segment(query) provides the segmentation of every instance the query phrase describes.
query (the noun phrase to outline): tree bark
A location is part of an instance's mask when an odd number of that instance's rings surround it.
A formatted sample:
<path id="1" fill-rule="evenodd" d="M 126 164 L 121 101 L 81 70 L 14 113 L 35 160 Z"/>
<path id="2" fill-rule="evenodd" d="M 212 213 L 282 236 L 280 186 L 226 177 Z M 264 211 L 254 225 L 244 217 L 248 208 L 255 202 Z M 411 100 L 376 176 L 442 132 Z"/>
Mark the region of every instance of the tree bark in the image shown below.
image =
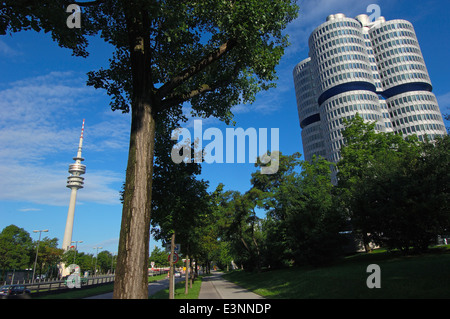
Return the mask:
<path id="1" fill-rule="evenodd" d="M 132 114 L 131 125 L 130 141 L 122 215 L 116 274 L 113 297 L 119 299 L 148 299 L 148 267 L 150 228 L 151 200 L 153 165 L 154 146 L 156 126 L 153 111 L 156 105 L 152 97 L 153 87 L 151 75 L 151 52 L 149 47 L 148 26 L 148 14 L 131 2 L 124 1 L 123 5 L 126 13 L 130 52 L 130 58 L 133 86 L 131 110 Z"/>
<path id="2" fill-rule="evenodd" d="M 148 274 L 149 236 L 150 227 L 152 171 L 155 130 L 155 122 L 151 114 L 149 105 L 138 103 L 132 110 L 132 125 L 130 139 L 130 145 L 126 178 L 119 245 L 115 285 L 114 290 L 114 298 L 127 299 L 135 299 L 148 298 L 147 278 Z"/>

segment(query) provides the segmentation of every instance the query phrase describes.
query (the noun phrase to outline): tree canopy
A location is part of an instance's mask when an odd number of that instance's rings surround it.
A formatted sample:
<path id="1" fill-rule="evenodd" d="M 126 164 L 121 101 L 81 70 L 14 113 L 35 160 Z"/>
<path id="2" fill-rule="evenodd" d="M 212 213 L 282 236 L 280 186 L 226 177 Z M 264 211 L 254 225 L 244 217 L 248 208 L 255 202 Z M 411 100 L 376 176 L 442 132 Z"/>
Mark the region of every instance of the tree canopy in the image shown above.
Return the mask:
<path id="1" fill-rule="evenodd" d="M 438 235 L 448 233 L 450 213 L 448 207 L 450 178 L 447 169 L 449 165 L 448 149 L 449 136 L 431 141 L 419 142 L 416 136 L 406 138 L 392 133 L 375 133 L 373 123 L 365 123 L 359 116 L 348 122 L 343 134 L 346 145 L 341 149 L 342 159 L 338 164 L 338 191 L 349 214 L 355 233 L 359 234 L 366 245 L 370 241 L 391 249 L 395 248 L 406 251 L 412 248 L 421 251 L 427 248 Z"/>
<path id="2" fill-rule="evenodd" d="M 15 225 L 11 225 L 4 228 L 0 234 L 0 269 L 26 269 L 31 265 L 33 246 L 32 240 L 30 234 L 23 229 Z"/>

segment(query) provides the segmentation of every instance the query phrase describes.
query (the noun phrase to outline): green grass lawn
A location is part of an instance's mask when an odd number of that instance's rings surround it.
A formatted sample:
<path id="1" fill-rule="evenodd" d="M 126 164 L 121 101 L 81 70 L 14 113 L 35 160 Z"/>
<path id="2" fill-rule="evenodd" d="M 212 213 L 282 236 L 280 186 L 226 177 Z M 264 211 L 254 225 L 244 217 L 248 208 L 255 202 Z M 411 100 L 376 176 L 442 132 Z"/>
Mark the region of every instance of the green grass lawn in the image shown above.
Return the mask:
<path id="1" fill-rule="evenodd" d="M 198 299 L 198 297 L 200 290 L 202 280 L 202 276 L 200 276 L 193 282 L 193 287 L 188 289 L 188 294 L 185 294 L 185 281 L 180 282 L 175 284 L 175 299 Z M 169 289 L 164 289 L 166 290 L 162 290 L 151 296 L 149 296 L 149 299 L 169 299 Z"/>
<path id="2" fill-rule="evenodd" d="M 45 294 L 34 296 L 32 296 L 32 299 L 80 299 L 88 297 L 102 294 L 112 292 L 114 287 L 114 283 L 109 283 L 107 284 L 101 285 L 94 287 L 83 287 L 80 289 L 76 288 L 68 289 L 63 292 L 59 293 Z"/>
<path id="3" fill-rule="evenodd" d="M 364 254 L 348 257 L 331 266 L 322 268 L 302 267 L 294 267 L 280 270 L 266 271 L 258 273 L 250 273 L 242 271 L 235 271 L 225 275 L 225 278 L 270 299 L 337 298 L 383 298 L 387 299 L 402 298 L 450 298 L 450 250 L 448 245 L 447 249 L 417 256 L 403 256 L 399 254 L 385 253 L 378 253 Z M 376 264 L 380 266 L 381 272 L 381 288 L 369 289 L 366 284 L 366 280 L 371 273 L 366 273 L 369 264 Z"/>

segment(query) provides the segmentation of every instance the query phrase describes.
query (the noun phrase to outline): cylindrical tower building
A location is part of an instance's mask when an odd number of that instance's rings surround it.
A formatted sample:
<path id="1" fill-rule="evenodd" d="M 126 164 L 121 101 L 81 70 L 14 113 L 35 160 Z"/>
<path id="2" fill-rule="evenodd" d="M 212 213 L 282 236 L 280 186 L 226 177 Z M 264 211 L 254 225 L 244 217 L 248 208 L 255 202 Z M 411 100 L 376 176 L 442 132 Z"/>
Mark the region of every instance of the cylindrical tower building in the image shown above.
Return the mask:
<path id="1" fill-rule="evenodd" d="M 75 207 L 77 194 L 78 189 L 83 188 L 84 178 L 80 175 L 85 174 L 86 169 L 85 165 L 80 163 L 85 160 L 82 157 L 82 149 L 84 129 L 84 125 L 85 119 L 83 121 L 77 156 L 72 159 L 75 160 L 75 163 L 69 165 L 69 173 L 71 174 L 68 178 L 66 187 L 71 188 L 71 193 L 68 212 L 63 242 L 62 247 L 63 250 L 68 250 L 71 244 L 74 218 Z"/>

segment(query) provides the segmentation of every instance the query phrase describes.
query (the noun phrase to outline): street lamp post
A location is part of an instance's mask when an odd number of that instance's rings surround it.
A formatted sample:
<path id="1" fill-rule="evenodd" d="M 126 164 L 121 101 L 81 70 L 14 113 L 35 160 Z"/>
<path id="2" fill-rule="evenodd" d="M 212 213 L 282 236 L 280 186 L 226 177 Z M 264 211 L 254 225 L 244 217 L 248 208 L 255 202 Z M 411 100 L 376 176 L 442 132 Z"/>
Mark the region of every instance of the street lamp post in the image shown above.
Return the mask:
<path id="1" fill-rule="evenodd" d="M 96 253 L 95 267 L 94 270 L 94 277 L 96 274 L 96 270 L 98 255 L 98 249 L 102 249 L 104 247 L 94 247 L 92 248 L 97 250 Z"/>
<path id="2" fill-rule="evenodd" d="M 41 233 L 44 232 L 48 232 L 48 229 L 44 230 L 33 230 L 34 234 L 35 233 L 39 232 L 39 237 L 37 247 L 35 260 L 33 270 L 33 274 L 32 281 L 34 284 L 35 278 L 35 274 L 37 262 L 38 257 L 39 243 L 40 245 Z"/>
<path id="3" fill-rule="evenodd" d="M 83 241 L 71 241 L 71 243 L 75 243 L 76 244 L 75 246 L 74 261 L 74 265 L 76 261 L 77 248 L 77 244 L 79 243 L 83 243 Z"/>

